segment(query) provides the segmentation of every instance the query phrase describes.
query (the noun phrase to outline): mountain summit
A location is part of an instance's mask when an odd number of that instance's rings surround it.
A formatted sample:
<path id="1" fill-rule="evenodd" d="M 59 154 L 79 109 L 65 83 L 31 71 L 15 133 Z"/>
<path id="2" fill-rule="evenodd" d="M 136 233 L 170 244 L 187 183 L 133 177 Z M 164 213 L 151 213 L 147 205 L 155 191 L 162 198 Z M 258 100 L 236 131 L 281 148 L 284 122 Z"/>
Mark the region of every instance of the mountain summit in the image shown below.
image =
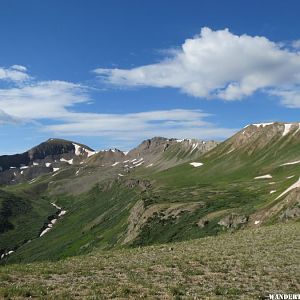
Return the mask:
<path id="1" fill-rule="evenodd" d="M 59 170 L 62 165 L 68 164 L 79 163 L 84 159 L 92 155 L 96 152 L 88 146 L 61 139 L 54 139 L 52 138 L 40 144 L 21 154 L 7 155 L 0 156 L 0 184 L 18 183 L 23 181 L 30 180 L 39 176 L 40 175 Z"/>

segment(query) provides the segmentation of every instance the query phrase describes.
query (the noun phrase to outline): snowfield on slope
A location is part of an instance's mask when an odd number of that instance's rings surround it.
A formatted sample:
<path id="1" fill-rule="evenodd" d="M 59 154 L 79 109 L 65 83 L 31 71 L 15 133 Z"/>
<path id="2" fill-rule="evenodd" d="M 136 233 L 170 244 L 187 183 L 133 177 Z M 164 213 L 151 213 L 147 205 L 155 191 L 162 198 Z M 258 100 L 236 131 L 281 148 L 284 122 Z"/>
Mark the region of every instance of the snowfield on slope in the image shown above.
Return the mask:
<path id="1" fill-rule="evenodd" d="M 300 186 L 300 177 L 295 183 L 288 188 L 275 199 L 276 200 L 287 194 L 288 192 L 296 188 L 299 188 Z"/>
<path id="2" fill-rule="evenodd" d="M 203 165 L 203 163 L 199 162 L 193 162 L 189 164 L 192 165 L 194 167 L 199 167 Z"/>
<path id="3" fill-rule="evenodd" d="M 272 177 L 272 175 L 268 174 L 266 175 L 258 176 L 253 179 L 271 179 Z"/>
<path id="4" fill-rule="evenodd" d="M 296 161 L 295 161 L 282 164 L 279 166 L 284 166 L 298 164 L 300 163 L 300 160 Z"/>
<path id="5" fill-rule="evenodd" d="M 284 124 L 284 130 L 282 136 L 283 136 L 287 135 L 290 131 L 293 124 Z"/>

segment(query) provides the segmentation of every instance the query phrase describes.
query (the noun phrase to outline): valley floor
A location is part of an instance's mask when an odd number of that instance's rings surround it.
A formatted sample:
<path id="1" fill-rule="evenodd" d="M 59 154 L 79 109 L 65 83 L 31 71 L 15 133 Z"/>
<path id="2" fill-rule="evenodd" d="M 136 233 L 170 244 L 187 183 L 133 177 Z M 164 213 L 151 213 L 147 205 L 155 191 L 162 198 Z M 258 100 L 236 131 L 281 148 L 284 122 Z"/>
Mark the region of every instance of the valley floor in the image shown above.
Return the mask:
<path id="1" fill-rule="evenodd" d="M 299 248 L 300 236 L 300 223 L 290 223 L 240 231 L 233 234 L 228 233 L 219 236 L 178 243 L 123 250 L 116 250 L 109 252 L 93 252 L 91 255 L 69 258 L 62 261 L 0 266 L 0 298 L 21 299 L 28 297 L 44 299 L 155 299 L 262 299 L 269 293 L 300 293 L 300 252 Z"/>

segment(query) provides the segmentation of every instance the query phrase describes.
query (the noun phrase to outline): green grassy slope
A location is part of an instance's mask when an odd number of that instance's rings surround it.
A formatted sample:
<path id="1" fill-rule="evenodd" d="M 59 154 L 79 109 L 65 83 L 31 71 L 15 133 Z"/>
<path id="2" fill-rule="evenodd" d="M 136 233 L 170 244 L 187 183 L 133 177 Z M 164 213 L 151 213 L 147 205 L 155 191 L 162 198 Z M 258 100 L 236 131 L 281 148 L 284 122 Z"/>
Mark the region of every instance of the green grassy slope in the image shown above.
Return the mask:
<path id="1" fill-rule="evenodd" d="M 146 299 L 262 299 L 270 293 L 298 293 L 300 284 L 300 271 L 299 266 L 300 254 L 298 250 L 300 223 L 289 223 L 239 231 L 237 233 L 172 244 L 130 249 L 110 251 L 94 251 L 91 255 L 70 258 L 56 262 L 49 262 L 18 265 L 0 266 L 0 297 L 10 299 L 21 299 L 27 297 L 42 299 L 135 299 L 139 298 Z"/>
<path id="2" fill-rule="evenodd" d="M 295 130 L 284 136 L 281 131 L 282 125 L 276 124 L 270 128 L 250 126 L 212 150 L 192 161 L 203 162 L 202 166 L 196 168 L 187 163 L 161 171 L 155 168 L 140 167 L 132 170 L 128 173 L 124 172 L 122 164 L 102 166 L 84 164 L 80 166 L 70 166 L 52 175 L 45 175 L 32 184 L 13 186 L 5 189 L 15 194 L 39 195 L 35 202 L 49 210 L 49 202 L 54 202 L 68 212 L 47 235 L 34 240 L 20 248 L 1 263 L 60 259 L 68 256 L 85 254 L 97 248 L 106 249 L 133 246 L 140 246 L 194 239 L 249 227 L 257 227 L 299 218 L 300 204 L 300 193 L 297 189 L 282 197 L 277 197 L 300 178 L 300 163 L 282 166 L 282 164 L 300 160 L 300 132 Z M 36 230 L 40 229 L 36 226 L 24 228 L 29 236 L 36 237 Z M 8 235 L 0 241 L 7 247 L 15 239 L 13 235 Z M 273 178 L 259 179 L 254 177 L 270 174 Z M 38 218 L 28 218 L 37 225 Z M 152 184 L 146 187 L 143 180 Z"/>
<path id="3" fill-rule="evenodd" d="M 0 252 L 6 252 L 10 250 L 14 250 L 21 245 L 31 239 L 39 235 L 40 231 L 47 219 L 51 214 L 55 213 L 55 209 L 50 204 L 46 198 L 35 195 L 34 190 L 21 190 L 10 191 L 6 190 L 0 190 L 0 223 L 2 228 L 0 238 Z"/>
<path id="4" fill-rule="evenodd" d="M 299 195 L 295 195 L 292 199 L 286 201 L 284 197 L 277 198 L 279 195 L 298 180 L 300 176 L 300 163 L 282 166 L 282 164 L 300 160 L 300 152 L 299 133 L 282 136 L 282 132 L 277 132 L 269 138 L 267 129 L 263 128 L 251 138 L 246 139 L 236 147 L 237 140 L 243 135 L 242 131 L 232 138 L 221 144 L 211 151 L 193 161 L 202 162 L 203 166 L 196 168 L 188 163 L 159 172 L 149 173 L 145 176 L 155 182 L 154 186 L 145 199 L 145 205 L 149 204 L 149 208 L 156 204 L 171 203 L 192 203 L 201 202 L 203 206 L 191 212 L 183 211 L 179 218 L 164 218 L 158 214 L 151 217 L 143 228 L 140 235 L 134 244 L 147 244 L 187 239 L 217 234 L 223 232 L 225 227 L 218 224 L 222 220 L 231 215 L 244 217 L 247 221 L 243 224 L 236 224 L 236 228 L 247 226 L 266 224 L 282 221 L 281 215 L 288 209 L 300 210 Z M 255 179 L 255 177 L 269 174 L 273 177 L 269 179 Z M 206 226 L 198 226 L 200 220 Z M 138 175 L 143 176 L 141 170 Z"/>
<path id="5" fill-rule="evenodd" d="M 118 246 L 127 228 L 127 220 L 129 211 L 137 197 L 136 192 L 132 189 L 124 189 L 118 186 L 113 187 L 107 191 L 103 191 L 101 187 L 95 186 L 92 190 L 79 196 L 71 196 L 61 195 L 50 198 L 58 205 L 64 208 L 67 212 L 63 218 L 59 219 L 52 230 L 42 237 L 34 239 L 29 243 L 21 247 L 12 255 L 5 262 L 25 262 L 39 260 L 47 260 L 59 259 L 67 256 L 78 255 L 89 252 L 95 248 L 108 249 Z"/>

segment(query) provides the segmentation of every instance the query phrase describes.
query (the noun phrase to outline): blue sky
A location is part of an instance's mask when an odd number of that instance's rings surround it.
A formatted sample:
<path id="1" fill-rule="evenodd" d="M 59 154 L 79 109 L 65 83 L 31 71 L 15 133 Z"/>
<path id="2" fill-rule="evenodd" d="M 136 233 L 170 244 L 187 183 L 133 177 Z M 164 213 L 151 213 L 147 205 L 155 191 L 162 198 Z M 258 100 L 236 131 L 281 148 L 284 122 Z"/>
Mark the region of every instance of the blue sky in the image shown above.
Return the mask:
<path id="1" fill-rule="evenodd" d="M 300 40 L 299 1 L 191 1 L 140 1 L 111 0 L 107 1 L 5 0 L 0 2 L 0 133 L 1 141 L 0 154 L 21 152 L 51 137 L 65 138 L 84 143 L 96 149 L 116 147 L 126 150 L 146 138 L 159 135 L 182 138 L 224 139 L 247 124 L 268 121 L 299 121 L 300 95 Z"/>

